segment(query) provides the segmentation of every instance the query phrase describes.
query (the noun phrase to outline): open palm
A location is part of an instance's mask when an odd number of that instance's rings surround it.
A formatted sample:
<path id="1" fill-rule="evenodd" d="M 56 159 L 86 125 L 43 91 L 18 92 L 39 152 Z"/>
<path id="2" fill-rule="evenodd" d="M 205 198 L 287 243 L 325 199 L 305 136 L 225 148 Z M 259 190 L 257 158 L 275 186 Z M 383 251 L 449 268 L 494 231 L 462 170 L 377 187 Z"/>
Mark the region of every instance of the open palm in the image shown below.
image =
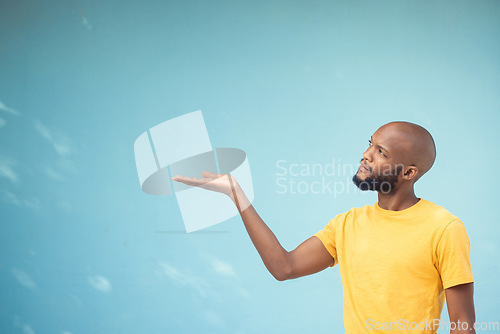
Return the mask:
<path id="1" fill-rule="evenodd" d="M 211 172 L 207 171 L 203 171 L 202 174 L 203 178 L 199 178 L 176 175 L 177 176 L 172 177 L 172 180 L 191 186 L 194 186 L 213 191 L 223 193 L 230 197 L 237 183 L 236 179 L 232 176 L 228 174 L 218 174 Z"/>

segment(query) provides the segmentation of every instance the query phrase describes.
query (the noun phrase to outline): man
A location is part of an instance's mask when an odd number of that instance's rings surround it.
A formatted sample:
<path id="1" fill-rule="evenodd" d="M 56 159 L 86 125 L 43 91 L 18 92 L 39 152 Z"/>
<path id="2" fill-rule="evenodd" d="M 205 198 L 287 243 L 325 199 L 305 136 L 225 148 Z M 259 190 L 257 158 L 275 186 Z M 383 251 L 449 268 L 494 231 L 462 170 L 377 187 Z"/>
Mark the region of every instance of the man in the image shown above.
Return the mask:
<path id="1" fill-rule="evenodd" d="M 362 190 L 373 190 L 378 192 L 378 202 L 337 215 L 320 231 L 290 252 L 286 251 L 252 206 L 233 176 L 203 172 L 204 179 L 176 176 L 172 180 L 227 194 L 237 206 L 247 231 L 266 267 L 276 279 L 282 281 L 316 273 L 339 263 L 344 293 L 344 325 L 348 334 L 369 333 L 437 333 L 440 316 L 446 296 L 450 322 L 449 327 L 452 333 L 474 333 L 475 314 L 473 300 L 473 278 L 469 259 L 470 245 L 463 223 L 445 209 L 431 202 L 415 197 L 413 184 L 433 166 L 436 155 L 434 140 L 428 131 L 418 125 L 407 122 L 391 122 L 379 128 L 372 136 L 353 181 Z"/>

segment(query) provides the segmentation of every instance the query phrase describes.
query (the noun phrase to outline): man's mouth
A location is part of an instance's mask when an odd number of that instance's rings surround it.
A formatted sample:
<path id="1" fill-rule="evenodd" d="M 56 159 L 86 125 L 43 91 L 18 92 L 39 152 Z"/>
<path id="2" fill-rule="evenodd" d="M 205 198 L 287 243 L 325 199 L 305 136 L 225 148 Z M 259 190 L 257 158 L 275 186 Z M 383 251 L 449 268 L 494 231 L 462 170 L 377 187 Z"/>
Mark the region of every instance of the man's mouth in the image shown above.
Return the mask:
<path id="1" fill-rule="evenodd" d="M 364 172 L 370 172 L 369 168 L 367 167 L 362 163 L 361 162 L 360 167 L 359 169 Z"/>

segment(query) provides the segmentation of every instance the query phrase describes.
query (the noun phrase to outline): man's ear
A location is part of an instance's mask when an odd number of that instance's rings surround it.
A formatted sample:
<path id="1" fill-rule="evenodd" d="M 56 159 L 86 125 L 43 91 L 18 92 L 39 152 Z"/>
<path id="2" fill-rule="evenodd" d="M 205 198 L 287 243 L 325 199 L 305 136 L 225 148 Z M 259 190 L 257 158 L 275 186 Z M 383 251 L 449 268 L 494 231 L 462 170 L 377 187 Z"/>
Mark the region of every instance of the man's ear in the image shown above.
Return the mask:
<path id="1" fill-rule="evenodd" d="M 411 180 L 416 178 L 418 174 L 418 167 L 411 165 L 409 166 L 408 166 L 403 169 L 402 178 L 405 180 Z"/>

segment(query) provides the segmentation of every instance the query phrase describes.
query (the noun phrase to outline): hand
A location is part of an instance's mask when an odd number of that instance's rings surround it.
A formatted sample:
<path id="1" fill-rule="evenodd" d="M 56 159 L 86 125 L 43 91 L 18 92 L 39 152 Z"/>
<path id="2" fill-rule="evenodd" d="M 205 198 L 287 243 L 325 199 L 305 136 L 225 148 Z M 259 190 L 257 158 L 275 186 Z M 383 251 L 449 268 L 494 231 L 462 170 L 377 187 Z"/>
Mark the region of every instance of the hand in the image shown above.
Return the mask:
<path id="1" fill-rule="evenodd" d="M 235 190 L 238 186 L 238 184 L 235 178 L 229 174 L 218 174 L 207 171 L 203 171 L 202 174 L 203 178 L 199 178 L 189 177 L 177 175 L 171 178 L 174 181 L 180 182 L 190 186 L 194 186 L 213 191 L 222 193 L 227 195 L 232 198 L 234 194 Z"/>

